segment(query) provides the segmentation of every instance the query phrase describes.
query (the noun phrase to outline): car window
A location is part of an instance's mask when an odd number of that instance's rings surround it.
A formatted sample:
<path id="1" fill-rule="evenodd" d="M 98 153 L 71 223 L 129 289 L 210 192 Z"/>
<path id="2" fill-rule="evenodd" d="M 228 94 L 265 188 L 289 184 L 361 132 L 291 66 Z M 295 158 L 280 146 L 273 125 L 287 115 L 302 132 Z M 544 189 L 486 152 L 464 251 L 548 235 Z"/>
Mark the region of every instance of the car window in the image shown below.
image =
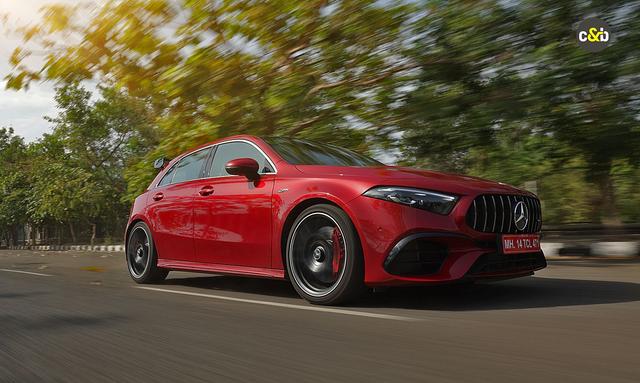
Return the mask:
<path id="1" fill-rule="evenodd" d="M 200 178 L 202 168 L 211 149 L 204 149 L 189 155 L 183 158 L 174 166 L 172 184 Z"/>
<path id="2" fill-rule="evenodd" d="M 159 183 L 158 184 L 159 187 L 164 186 L 165 186 L 171 183 L 172 181 L 173 174 L 176 167 L 174 166 L 172 166 L 163 177 Z"/>
<path id="3" fill-rule="evenodd" d="M 230 142 L 218 145 L 211 168 L 209 172 L 209 177 L 225 176 L 230 174 L 228 174 L 225 169 L 225 165 L 231 160 L 241 158 L 251 158 L 257 161 L 260 167 L 259 174 L 274 172 L 274 170 L 265 156 L 257 149 L 252 145 L 245 142 Z"/>
<path id="4" fill-rule="evenodd" d="M 322 144 L 305 140 L 280 137 L 272 137 L 264 139 L 273 149 L 289 163 L 295 165 L 317 165 L 340 166 L 353 166 L 370 167 L 383 166 L 383 164 L 373 159 L 353 151 L 337 146 L 326 144 Z"/>

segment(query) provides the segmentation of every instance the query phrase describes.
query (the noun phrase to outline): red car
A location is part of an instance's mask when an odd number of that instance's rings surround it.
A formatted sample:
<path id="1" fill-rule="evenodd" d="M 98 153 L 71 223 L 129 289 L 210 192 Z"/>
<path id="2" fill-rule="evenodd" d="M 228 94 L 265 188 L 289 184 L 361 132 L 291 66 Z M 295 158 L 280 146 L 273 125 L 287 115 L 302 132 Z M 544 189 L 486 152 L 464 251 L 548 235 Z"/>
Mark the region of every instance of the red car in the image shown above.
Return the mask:
<path id="1" fill-rule="evenodd" d="M 185 153 L 164 166 L 147 190 L 134 201 L 126 232 L 126 259 L 131 277 L 140 284 L 162 281 L 171 269 L 283 279 L 289 279 L 297 293 L 314 304 L 338 304 L 354 298 L 367 287 L 396 285 L 441 283 L 491 278 L 500 279 L 530 275 L 547 265 L 540 247 L 541 207 L 536 195 L 505 184 L 471 177 L 386 165 L 358 153 L 332 145 L 281 137 L 262 139 L 244 135 L 221 139 Z"/>

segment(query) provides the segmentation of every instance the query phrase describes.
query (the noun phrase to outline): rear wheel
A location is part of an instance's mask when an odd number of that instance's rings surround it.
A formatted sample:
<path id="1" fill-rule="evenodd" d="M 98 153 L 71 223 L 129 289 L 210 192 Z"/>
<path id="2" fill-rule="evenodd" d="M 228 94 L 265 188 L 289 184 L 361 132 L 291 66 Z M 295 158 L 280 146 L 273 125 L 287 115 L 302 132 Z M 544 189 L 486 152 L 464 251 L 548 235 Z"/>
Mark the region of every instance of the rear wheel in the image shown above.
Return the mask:
<path id="1" fill-rule="evenodd" d="M 126 257 L 129 274 L 134 281 L 141 284 L 159 282 L 165 279 L 169 272 L 168 270 L 157 267 L 157 257 L 151 233 L 147 225 L 143 222 L 138 222 L 131 228 L 127 242 Z"/>
<path id="2" fill-rule="evenodd" d="M 287 245 L 286 261 L 287 271 L 292 283 L 298 294 L 312 303 L 330 305 L 344 303 L 355 298 L 365 290 L 363 281 L 364 277 L 362 253 L 355 229 L 347 214 L 336 206 L 324 204 L 318 204 L 310 207 L 303 211 L 294 222 L 288 238 Z"/>

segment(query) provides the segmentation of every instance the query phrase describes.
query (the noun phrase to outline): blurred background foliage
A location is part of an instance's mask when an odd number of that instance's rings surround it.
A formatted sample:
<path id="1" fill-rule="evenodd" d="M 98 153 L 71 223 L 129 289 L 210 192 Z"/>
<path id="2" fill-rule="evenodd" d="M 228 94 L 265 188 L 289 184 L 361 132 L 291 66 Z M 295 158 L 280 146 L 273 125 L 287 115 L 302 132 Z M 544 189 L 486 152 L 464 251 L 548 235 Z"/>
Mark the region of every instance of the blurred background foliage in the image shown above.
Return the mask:
<path id="1" fill-rule="evenodd" d="M 91 227 L 91 237 L 111 235 L 126 217 L 130 201 L 145 188 L 155 175 L 150 162 L 161 155 L 172 157 L 198 144 L 236 133 L 295 136 L 338 144 L 374 155 L 382 161 L 471 174 L 526 187 L 539 194 L 544 205 L 545 222 L 555 224 L 579 222 L 614 223 L 640 221 L 640 1 L 471 1 L 312 0 L 301 2 L 286 0 L 131 0 L 69 6 L 53 4 L 42 9 L 42 21 L 13 30 L 25 40 L 9 59 L 14 69 L 5 79 L 7 88 L 28 90 L 30 82 L 53 81 L 59 86 L 56 100 L 61 114 L 49 120 L 54 131 L 29 146 L 8 129 L 0 130 L 0 183 L 5 193 L 0 196 L 0 226 L 65 224 L 67 237 L 76 237 L 74 226 Z M 574 29 L 583 18 L 595 15 L 609 22 L 614 42 L 601 53 L 588 53 L 577 46 Z M 97 84 L 97 95 L 91 96 L 85 84 Z M 40 193 L 25 192 L 24 187 L 38 189 Z"/>

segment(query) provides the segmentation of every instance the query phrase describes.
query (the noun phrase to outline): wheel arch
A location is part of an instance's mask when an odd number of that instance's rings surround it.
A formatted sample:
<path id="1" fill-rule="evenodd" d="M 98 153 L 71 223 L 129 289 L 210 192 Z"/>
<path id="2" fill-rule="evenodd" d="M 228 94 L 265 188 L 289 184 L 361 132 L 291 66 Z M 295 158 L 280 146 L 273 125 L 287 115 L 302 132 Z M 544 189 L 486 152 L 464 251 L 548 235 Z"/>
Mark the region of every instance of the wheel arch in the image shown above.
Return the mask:
<path id="1" fill-rule="evenodd" d="M 131 230 L 137 223 L 141 222 L 145 223 L 145 224 L 149 229 L 151 232 L 151 228 L 147 222 L 141 217 L 136 217 L 132 219 L 131 219 L 127 226 L 125 233 L 124 243 L 125 247 L 124 248 L 126 253 L 128 245 L 129 237 Z"/>
<path id="2" fill-rule="evenodd" d="M 280 255 L 284 271 L 285 278 L 288 279 L 286 263 L 287 243 L 288 237 L 293 224 L 300 214 L 306 209 L 314 205 L 325 204 L 334 206 L 345 212 L 353 225 L 357 241 L 357 244 L 360 248 L 364 263 L 366 263 L 366 258 L 364 257 L 362 240 L 359 231 L 357 222 L 347 207 L 337 200 L 327 198 L 323 196 L 314 196 L 300 201 L 289 211 L 285 220 L 282 226 L 282 230 L 280 238 Z"/>

